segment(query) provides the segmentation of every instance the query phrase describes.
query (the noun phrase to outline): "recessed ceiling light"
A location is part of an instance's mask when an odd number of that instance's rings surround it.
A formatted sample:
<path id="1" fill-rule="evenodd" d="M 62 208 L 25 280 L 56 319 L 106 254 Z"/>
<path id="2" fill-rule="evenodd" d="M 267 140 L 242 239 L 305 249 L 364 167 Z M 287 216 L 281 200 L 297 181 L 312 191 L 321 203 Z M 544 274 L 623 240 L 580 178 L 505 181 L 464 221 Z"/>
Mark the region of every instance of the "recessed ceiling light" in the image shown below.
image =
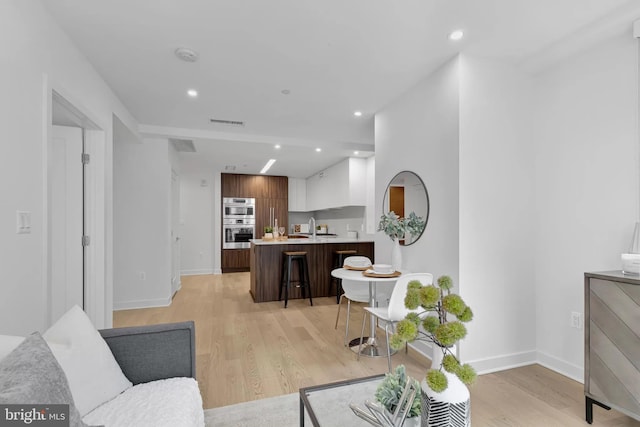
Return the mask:
<path id="1" fill-rule="evenodd" d="M 465 33 L 461 30 L 455 30 L 449 34 L 449 39 L 455 41 L 461 40 L 463 38 L 464 34 Z"/>
<path id="2" fill-rule="evenodd" d="M 355 155 L 359 155 L 359 151 L 354 151 L 353 154 Z"/>
<path id="3" fill-rule="evenodd" d="M 193 89 L 189 89 L 187 92 L 188 96 L 194 98 L 198 96 L 198 94 L 197 90 Z"/>
<path id="4" fill-rule="evenodd" d="M 275 147 L 275 149 L 280 149 L 281 147 L 281 145 L 280 144 L 276 144 Z"/>
<path id="5" fill-rule="evenodd" d="M 354 116 L 359 117 L 363 116 L 362 115 L 362 112 L 360 111 L 355 111 L 354 114 Z"/>
<path id="6" fill-rule="evenodd" d="M 269 169 L 276 161 L 276 159 L 270 159 L 265 165 L 260 172 L 260 174 L 262 174 L 266 173 Z"/>
<path id="7" fill-rule="evenodd" d="M 287 89 L 283 89 L 282 91 L 281 89 L 281 93 L 284 95 L 288 95 L 292 92 L 291 91 Z"/>
<path id="8" fill-rule="evenodd" d="M 323 150 L 320 148 L 316 148 L 315 150 L 316 152 L 320 152 Z"/>

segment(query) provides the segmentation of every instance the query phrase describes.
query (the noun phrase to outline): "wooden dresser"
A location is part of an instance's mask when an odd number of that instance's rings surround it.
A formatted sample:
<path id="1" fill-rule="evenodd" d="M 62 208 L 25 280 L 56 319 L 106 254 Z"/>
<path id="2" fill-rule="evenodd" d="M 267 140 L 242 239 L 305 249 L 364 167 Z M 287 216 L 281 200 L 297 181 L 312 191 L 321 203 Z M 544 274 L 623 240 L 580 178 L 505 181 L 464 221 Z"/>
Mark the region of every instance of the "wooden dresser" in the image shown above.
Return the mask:
<path id="1" fill-rule="evenodd" d="M 640 420 L 640 277 L 636 276 L 623 275 L 621 271 L 609 271 L 607 272 L 585 273 L 585 346 L 584 387 L 586 408 L 585 412 L 586 421 L 591 425 L 593 418 L 593 403 L 608 409 L 613 408 L 635 419 Z"/>

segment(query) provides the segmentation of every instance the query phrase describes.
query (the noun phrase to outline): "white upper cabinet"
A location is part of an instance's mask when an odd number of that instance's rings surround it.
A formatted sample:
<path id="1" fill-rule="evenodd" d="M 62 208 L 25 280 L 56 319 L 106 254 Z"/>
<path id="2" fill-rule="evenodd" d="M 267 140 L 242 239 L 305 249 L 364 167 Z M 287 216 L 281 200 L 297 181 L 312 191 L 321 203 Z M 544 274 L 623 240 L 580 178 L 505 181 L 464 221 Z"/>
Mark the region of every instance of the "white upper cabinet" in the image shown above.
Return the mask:
<path id="1" fill-rule="evenodd" d="M 306 204 L 307 192 L 306 184 L 306 179 L 302 178 L 295 178 L 289 177 L 288 188 L 288 210 L 291 212 L 307 212 Z"/>
<path id="2" fill-rule="evenodd" d="M 358 158 L 348 158 L 306 179 L 306 211 L 314 211 L 332 208 L 337 208 L 347 206 L 364 206 L 366 203 L 366 159 Z"/>

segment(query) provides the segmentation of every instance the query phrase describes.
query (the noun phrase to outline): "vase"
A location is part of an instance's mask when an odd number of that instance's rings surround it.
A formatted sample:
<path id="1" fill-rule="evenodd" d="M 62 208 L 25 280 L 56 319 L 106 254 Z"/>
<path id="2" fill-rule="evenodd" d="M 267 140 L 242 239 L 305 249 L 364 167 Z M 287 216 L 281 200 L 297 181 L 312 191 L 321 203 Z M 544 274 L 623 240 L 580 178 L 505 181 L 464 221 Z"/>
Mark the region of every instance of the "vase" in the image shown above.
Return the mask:
<path id="1" fill-rule="evenodd" d="M 399 239 L 393 239 L 393 244 L 391 258 L 391 264 L 395 272 L 396 271 L 401 271 L 402 269 L 402 257 L 401 250 L 399 242 Z"/>
<path id="2" fill-rule="evenodd" d="M 448 386 L 443 392 L 436 392 L 431 389 L 425 379 L 421 383 L 421 427 L 466 427 L 471 426 L 470 395 L 468 388 L 456 375 L 443 370 L 448 382 Z M 443 353 L 442 348 L 434 345 L 431 365 L 433 369 L 440 369 Z M 455 347 L 451 350 L 455 353 Z"/>

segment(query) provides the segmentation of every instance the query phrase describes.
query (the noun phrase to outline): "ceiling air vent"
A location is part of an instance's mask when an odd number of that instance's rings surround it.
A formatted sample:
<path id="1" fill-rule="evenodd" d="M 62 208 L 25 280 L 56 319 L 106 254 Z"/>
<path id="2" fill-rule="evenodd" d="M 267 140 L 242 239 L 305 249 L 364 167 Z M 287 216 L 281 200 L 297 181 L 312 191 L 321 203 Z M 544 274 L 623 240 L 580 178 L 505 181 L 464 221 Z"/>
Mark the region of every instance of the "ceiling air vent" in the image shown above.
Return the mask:
<path id="1" fill-rule="evenodd" d="M 212 118 L 211 117 L 210 122 L 216 124 L 222 124 L 232 126 L 244 126 L 244 122 L 242 121 L 225 120 L 221 119 L 216 119 Z"/>
<path id="2" fill-rule="evenodd" d="M 235 171 L 236 167 L 237 166 L 231 165 L 226 165 L 225 167 L 225 171 Z"/>
<path id="3" fill-rule="evenodd" d="M 180 139 L 170 138 L 169 140 L 172 144 L 176 151 L 181 152 L 196 152 L 196 149 L 192 140 Z"/>

